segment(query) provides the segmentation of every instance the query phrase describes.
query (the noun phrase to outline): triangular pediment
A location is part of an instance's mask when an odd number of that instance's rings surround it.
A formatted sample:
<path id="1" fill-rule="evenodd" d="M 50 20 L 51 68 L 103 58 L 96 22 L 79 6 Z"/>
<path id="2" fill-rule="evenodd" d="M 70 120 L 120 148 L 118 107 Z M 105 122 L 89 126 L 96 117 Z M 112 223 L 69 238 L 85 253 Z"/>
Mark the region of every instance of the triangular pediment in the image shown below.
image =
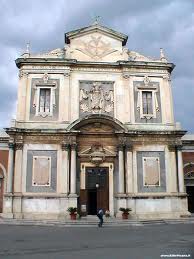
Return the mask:
<path id="1" fill-rule="evenodd" d="M 85 27 L 65 33 L 65 43 L 69 44 L 71 40 L 71 39 L 94 33 L 100 33 L 118 40 L 121 41 L 123 46 L 125 46 L 128 38 L 128 36 L 122 33 L 116 31 L 105 26 L 103 26 L 99 24 L 93 24 L 93 25 L 86 27 Z"/>
<path id="2" fill-rule="evenodd" d="M 98 24 L 93 25 L 69 32 L 65 34 L 65 43 L 67 43 L 66 48 L 66 57 L 71 59 L 75 59 L 81 61 L 86 61 L 111 62 L 115 62 L 119 60 L 128 60 L 128 55 L 126 52 L 125 47 L 127 40 L 127 36 L 119 32 L 113 30 L 109 28 Z"/>

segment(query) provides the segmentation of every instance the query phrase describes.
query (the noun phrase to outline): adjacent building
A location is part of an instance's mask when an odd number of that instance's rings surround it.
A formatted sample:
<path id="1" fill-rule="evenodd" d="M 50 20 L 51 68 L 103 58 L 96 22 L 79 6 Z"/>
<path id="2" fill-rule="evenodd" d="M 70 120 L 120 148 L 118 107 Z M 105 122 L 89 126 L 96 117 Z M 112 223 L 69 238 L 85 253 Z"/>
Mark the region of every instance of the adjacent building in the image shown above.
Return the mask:
<path id="1" fill-rule="evenodd" d="M 8 164 L 9 148 L 8 149 L 9 136 L 7 135 L 5 131 L 0 129 L 0 213 L 4 212 L 3 211 L 3 199 L 4 193 L 6 193 L 7 175 Z"/>
<path id="2" fill-rule="evenodd" d="M 188 197 L 188 209 L 190 213 L 194 213 L 194 135 L 185 135 L 182 139 L 183 145 L 182 149 L 183 155 L 183 164 L 184 172 L 185 186 Z"/>
<path id="3" fill-rule="evenodd" d="M 174 119 L 171 86 L 171 73 L 175 65 L 167 60 L 161 48 L 158 59 L 144 56 L 134 51 L 127 49 L 126 45 L 128 36 L 96 23 L 90 26 L 65 33 L 65 47 L 41 54 L 31 54 L 29 50 L 16 60 L 16 64 L 19 70 L 18 103 L 16 121 L 11 127 L 5 130 L 9 135 L 9 162 L 7 180 L 7 187 L 4 197 L 4 204 L 3 213 L 4 217 L 27 218 L 64 218 L 67 214 L 67 208 L 71 206 L 78 207 L 81 215 L 95 215 L 98 208 L 109 210 L 111 215 L 119 216 L 119 207 L 132 207 L 132 218 L 174 218 L 189 215 L 184 183 L 182 153 L 182 136 L 186 133 Z"/>

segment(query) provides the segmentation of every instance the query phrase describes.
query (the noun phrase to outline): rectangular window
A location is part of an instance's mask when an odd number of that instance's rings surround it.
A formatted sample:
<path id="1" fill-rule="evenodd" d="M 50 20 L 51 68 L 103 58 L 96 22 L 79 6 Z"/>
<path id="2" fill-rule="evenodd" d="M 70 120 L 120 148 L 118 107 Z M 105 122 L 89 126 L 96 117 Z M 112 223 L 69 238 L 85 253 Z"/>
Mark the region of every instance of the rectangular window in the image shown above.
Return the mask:
<path id="1" fill-rule="evenodd" d="M 51 93 L 51 89 L 45 88 L 40 88 L 39 103 L 39 113 L 50 113 L 50 109 Z"/>
<path id="2" fill-rule="evenodd" d="M 32 186 L 50 186 L 51 174 L 51 157 L 43 156 L 34 156 L 33 159 L 33 164 L 32 181 Z"/>
<path id="3" fill-rule="evenodd" d="M 143 157 L 143 182 L 144 186 L 160 186 L 160 161 L 159 157 Z"/>
<path id="4" fill-rule="evenodd" d="M 142 91 L 142 108 L 143 114 L 153 114 L 153 95 L 152 91 Z"/>

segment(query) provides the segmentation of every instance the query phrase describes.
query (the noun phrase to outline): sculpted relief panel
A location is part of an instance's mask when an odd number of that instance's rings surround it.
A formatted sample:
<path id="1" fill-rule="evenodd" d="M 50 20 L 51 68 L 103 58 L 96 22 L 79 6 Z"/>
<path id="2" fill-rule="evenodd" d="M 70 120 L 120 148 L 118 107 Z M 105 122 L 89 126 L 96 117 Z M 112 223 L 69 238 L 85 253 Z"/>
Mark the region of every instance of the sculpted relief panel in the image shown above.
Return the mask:
<path id="1" fill-rule="evenodd" d="M 81 41 L 80 44 L 81 45 L 77 50 L 83 53 L 93 59 L 97 60 L 102 58 L 112 53 L 117 51 L 117 50 L 112 48 L 111 43 L 104 40 L 101 35 L 91 35 L 91 38 L 87 41 Z"/>
<path id="2" fill-rule="evenodd" d="M 114 112 L 114 97 L 113 86 L 113 82 L 106 82 L 86 81 L 81 81 L 80 84 L 80 116 L 85 116 L 89 114 L 104 114 L 108 115 L 113 116 Z"/>

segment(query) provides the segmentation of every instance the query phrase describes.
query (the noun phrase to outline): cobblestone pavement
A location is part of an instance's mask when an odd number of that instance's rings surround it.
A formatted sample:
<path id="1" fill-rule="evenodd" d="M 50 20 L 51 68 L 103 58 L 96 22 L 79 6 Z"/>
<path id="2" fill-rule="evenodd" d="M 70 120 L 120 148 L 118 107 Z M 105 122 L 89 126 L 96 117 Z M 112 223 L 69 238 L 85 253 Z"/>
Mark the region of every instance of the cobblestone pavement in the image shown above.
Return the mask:
<path id="1" fill-rule="evenodd" d="M 137 226 L 113 227 L 105 225 L 103 228 L 94 227 L 78 227 L 50 226 L 32 226 L 0 225 L 0 258 L 7 259 L 60 259 L 81 259 L 85 258 L 94 259 L 146 259 L 169 258 L 194 258 L 194 223 L 188 223 L 186 224 L 180 223 L 178 224 L 152 224 Z"/>

